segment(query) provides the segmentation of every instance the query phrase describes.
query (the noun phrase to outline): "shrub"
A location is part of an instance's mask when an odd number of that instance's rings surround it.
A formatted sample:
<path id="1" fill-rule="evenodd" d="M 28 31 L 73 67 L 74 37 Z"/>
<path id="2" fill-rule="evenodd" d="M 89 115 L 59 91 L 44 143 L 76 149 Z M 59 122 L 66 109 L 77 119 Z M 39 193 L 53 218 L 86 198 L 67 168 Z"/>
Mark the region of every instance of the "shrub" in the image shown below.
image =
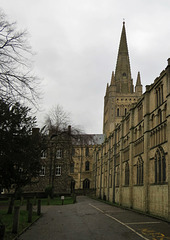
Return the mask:
<path id="1" fill-rule="evenodd" d="M 46 197 L 50 196 L 50 198 L 53 198 L 53 191 L 52 186 L 47 186 L 45 189 L 45 193 Z"/>

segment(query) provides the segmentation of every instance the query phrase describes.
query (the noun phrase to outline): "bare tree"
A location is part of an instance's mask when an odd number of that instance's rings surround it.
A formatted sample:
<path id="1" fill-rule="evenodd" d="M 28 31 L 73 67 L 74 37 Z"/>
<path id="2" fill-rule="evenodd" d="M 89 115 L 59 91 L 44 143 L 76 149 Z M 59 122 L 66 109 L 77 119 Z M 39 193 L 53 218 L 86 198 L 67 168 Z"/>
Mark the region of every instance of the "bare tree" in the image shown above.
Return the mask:
<path id="1" fill-rule="evenodd" d="M 48 114 L 46 116 L 45 122 L 46 128 L 44 129 L 49 130 L 54 133 L 57 132 L 59 133 L 68 131 L 68 126 L 71 126 L 71 135 L 74 140 L 74 142 L 78 140 L 80 142 L 83 144 L 88 144 L 88 142 L 93 141 L 94 141 L 91 136 L 93 136 L 89 134 L 89 135 L 84 133 L 82 129 L 76 126 L 74 126 L 72 122 L 70 117 L 70 113 L 65 111 L 62 106 L 58 104 L 57 106 L 52 107 Z"/>
<path id="2" fill-rule="evenodd" d="M 37 77 L 32 74 L 31 69 L 31 64 L 30 57 L 32 57 L 32 50 L 27 41 L 28 36 L 27 31 L 18 31 L 17 27 L 15 22 L 11 23 L 6 20 L 6 17 L 2 10 L 0 10 L 0 95 L 1 99 L 11 101 L 17 101 L 23 99 L 25 99 L 34 104 L 38 98 L 37 90 L 38 88 L 38 81 Z"/>
<path id="3" fill-rule="evenodd" d="M 70 186 L 72 192 L 74 187 L 71 184 L 71 182 L 75 182 L 71 174 L 70 176 L 70 170 L 73 163 L 74 165 L 74 160 L 73 155 L 75 148 L 80 147 L 81 149 L 80 154 L 81 152 L 80 159 L 80 164 L 82 167 L 83 151 L 84 146 L 92 145 L 95 141 L 93 135 L 83 133 L 78 127 L 72 126 L 70 118 L 70 114 L 64 111 L 63 106 L 57 105 L 50 110 L 46 118 L 46 128 L 44 128 L 45 132 L 46 139 L 46 143 L 43 150 L 49 154 L 49 185 L 51 188 L 53 194 L 57 189 L 57 185 L 64 188 L 67 184 L 67 187 Z M 62 178 L 58 178 L 56 181 L 56 166 L 59 166 L 62 165 L 62 173 L 63 171 Z M 63 182 L 60 185 L 59 182 Z M 70 181 L 70 185 L 68 184 Z"/>
<path id="4" fill-rule="evenodd" d="M 55 106 L 54 106 L 49 112 L 46 117 L 45 123 L 47 127 L 48 130 L 62 131 L 67 129 L 68 125 L 71 125 L 70 114 L 64 111 L 63 107 L 59 105 Z"/>

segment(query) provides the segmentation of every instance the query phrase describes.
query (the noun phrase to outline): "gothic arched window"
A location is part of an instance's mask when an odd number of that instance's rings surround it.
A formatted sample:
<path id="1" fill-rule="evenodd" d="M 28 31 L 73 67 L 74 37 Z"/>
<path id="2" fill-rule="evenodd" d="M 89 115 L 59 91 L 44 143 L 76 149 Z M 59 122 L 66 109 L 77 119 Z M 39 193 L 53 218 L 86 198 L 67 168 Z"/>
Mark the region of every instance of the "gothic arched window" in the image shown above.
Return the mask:
<path id="1" fill-rule="evenodd" d="M 155 124 L 155 123 L 154 120 L 155 122 L 155 117 L 153 113 L 152 115 L 151 122 L 151 127 L 154 128 Z"/>
<path id="2" fill-rule="evenodd" d="M 89 161 L 86 161 L 85 164 L 85 171 L 89 171 L 90 165 Z"/>
<path id="3" fill-rule="evenodd" d="M 89 189 L 90 187 L 90 180 L 86 178 L 83 182 L 83 189 Z"/>
<path id="4" fill-rule="evenodd" d="M 158 111 L 158 119 L 159 125 L 162 121 L 162 113 L 160 109 Z"/>
<path id="5" fill-rule="evenodd" d="M 140 157 L 137 162 L 137 183 L 138 185 L 142 185 L 143 183 L 143 161 L 141 157 Z"/>
<path id="6" fill-rule="evenodd" d="M 164 183 L 166 180 L 166 161 L 164 152 L 162 148 L 160 147 L 159 147 L 156 152 L 155 157 L 155 183 Z"/>
<path id="7" fill-rule="evenodd" d="M 127 108 L 125 108 L 125 116 L 127 113 Z"/>
<path id="8" fill-rule="evenodd" d="M 90 148 L 86 147 L 86 154 L 85 152 L 86 156 L 89 156 L 89 149 Z"/>
<path id="9" fill-rule="evenodd" d="M 126 162 L 125 167 L 125 185 L 127 185 L 128 187 L 129 183 L 129 164 L 130 163 Z"/>
<path id="10" fill-rule="evenodd" d="M 143 126 L 139 125 L 139 137 L 143 136 L 142 135 L 142 127 Z"/>

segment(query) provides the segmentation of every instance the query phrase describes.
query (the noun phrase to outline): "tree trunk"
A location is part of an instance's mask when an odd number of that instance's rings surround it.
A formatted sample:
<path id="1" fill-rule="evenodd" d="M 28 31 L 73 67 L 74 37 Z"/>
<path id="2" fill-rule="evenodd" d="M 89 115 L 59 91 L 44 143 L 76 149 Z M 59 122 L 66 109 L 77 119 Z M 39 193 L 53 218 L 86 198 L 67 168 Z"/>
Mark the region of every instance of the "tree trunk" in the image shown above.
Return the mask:
<path id="1" fill-rule="evenodd" d="M 8 210 L 7 214 L 12 214 L 14 205 L 14 196 L 11 196 L 8 208 Z"/>

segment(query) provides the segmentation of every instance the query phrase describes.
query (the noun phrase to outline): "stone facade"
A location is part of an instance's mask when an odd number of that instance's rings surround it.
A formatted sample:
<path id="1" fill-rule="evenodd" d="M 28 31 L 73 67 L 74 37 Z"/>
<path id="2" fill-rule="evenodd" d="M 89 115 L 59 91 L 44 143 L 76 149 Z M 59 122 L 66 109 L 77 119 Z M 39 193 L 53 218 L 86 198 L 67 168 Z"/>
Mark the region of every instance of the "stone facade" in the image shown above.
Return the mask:
<path id="1" fill-rule="evenodd" d="M 104 100 L 104 114 L 103 129 L 103 133 L 107 136 L 109 136 L 109 133 L 114 130 L 115 126 L 121 121 L 122 117 L 126 115 L 130 108 L 132 104 L 138 100 L 142 94 L 142 86 L 139 71 L 138 73 L 136 82 L 135 91 L 134 90 L 133 80 L 131 77 L 130 63 L 126 36 L 125 23 L 123 25 L 121 36 L 116 67 L 115 75 L 113 71 L 110 84 L 107 84 L 105 97 Z"/>
<path id="2" fill-rule="evenodd" d="M 67 194 L 75 191 L 92 189 L 96 189 L 96 196 L 114 203 L 158 216 L 170 221 L 170 156 L 169 158 L 170 149 L 170 58 L 167 66 L 155 80 L 151 85 L 146 86 L 146 90 L 142 95 L 142 86 L 140 76 L 138 72 L 135 89 L 131 75 L 130 64 L 125 27 L 125 22 L 123 25 L 115 73 L 112 73 L 111 82 L 107 85 L 104 103 L 104 109 L 103 134 L 91 135 L 79 135 L 72 141 L 68 133 L 62 137 L 54 134 L 49 134 L 48 139 L 47 149 L 42 152 L 42 169 L 36 185 L 30 187 L 32 191 L 44 191 L 48 185 L 52 185 L 56 194 Z"/>
<path id="3" fill-rule="evenodd" d="M 46 148 L 42 150 L 41 161 L 42 168 L 39 175 L 36 180 L 36 183 L 25 187 L 25 192 L 44 192 L 47 187 L 50 186 L 53 188 L 54 193 L 59 195 L 64 194 L 69 194 L 73 192 L 83 193 L 86 191 L 94 189 L 93 168 L 93 150 L 96 145 L 102 143 L 104 139 L 103 134 L 92 134 L 72 135 L 71 131 L 71 127 L 69 127 L 68 131 L 60 132 L 57 133 L 51 132 L 46 137 Z"/>
<path id="4" fill-rule="evenodd" d="M 127 44 L 125 40 L 125 26 L 123 25 L 121 40 L 125 43 L 120 43 L 117 65 L 114 81 L 112 76 L 111 84 L 107 88 L 105 99 L 104 124 L 104 132 L 107 137 L 102 145 L 95 149 L 94 170 L 94 175 L 96 190 L 96 196 L 118 204 L 124 206 L 162 217 L 170 221 L 170 159 L 169 155 L 170 151 L 170 76 L 170 58 L 168 64 L 165 70 L 163 70 L 158 78 L 156 78 L 153 84 L 146 86 L 146 92 L 141 95 L 141 83 L 139 74 L 136 83 L 136 93 L 132 92 L 133 86 L 129 80 L 123 78 L 130 74 L 130 67 L 126 71 L 124 66 L 129 66 L 129 62 L 127 46 L 123 52 L 126 56 L 121 65 L 119 56 L 121 47 Z M 127 109 L 123 114 L 116 114 L 117 110 L 123 101 L 122 108 Z M 120 91 L 121 83 L 124 91 Z M 120 106 L 119 109 L 117 113 L 120 113 Z M 118 74 L 122 72 L 126 74 Z M 131 97 L 131 105 L 129 103 Z M 126 88 L 123 84 L 126 83 Z"/>
<path id="5" fill-rule="evenodd" d="M 50 133 L 45 136 L 44 146 L 41 152 L 41 165 L 42 167 L 39 175 L 36 180 L 34 178 L 35 183 L 25 187 L 24 190 L 30 192 L 44 192 L 47 187 L 51 186 L 53 189 L 54 193 L 59 194 L 68 194 L 72 191 L 71 190 L 70 188 L 72 179 L 69 175 L 71 160 L 72 143 L 71 136 L 71 129 L 69 126 L 68 131 L 56 132 L 48 132 Z"/>
<path id="6" fill-rule="evenodd" d="M 75 183 L 75 191 L 80 190 L 96 189 L 95 188 L 94 182 L 93 176 L 94 178 L 93 171 L 94 152 L 94 148 L 98 145 L 102 145 L 101 144 L 104 140 L 104 135 L 102 134 L 86 134 L 84 135 L 80 135 L 81 139 L 74 142 L 72 156 L 72 164 L 70 170 L 70 175 Z"/>

